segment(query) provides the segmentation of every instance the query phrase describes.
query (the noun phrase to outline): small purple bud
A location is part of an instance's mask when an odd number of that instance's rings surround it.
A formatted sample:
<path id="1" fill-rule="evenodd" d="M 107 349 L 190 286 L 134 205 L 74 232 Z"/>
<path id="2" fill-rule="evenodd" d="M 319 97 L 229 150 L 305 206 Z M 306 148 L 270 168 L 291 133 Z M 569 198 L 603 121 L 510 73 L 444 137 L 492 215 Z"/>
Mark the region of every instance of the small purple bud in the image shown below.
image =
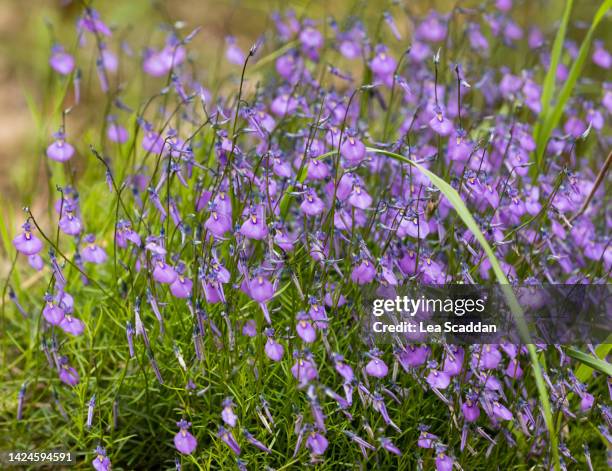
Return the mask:
<path id="1" fill-rule="evenodd" d="M 72 55 L 64 51 L 62 46 L 57 45 L 53 47 L 51 55 L 49 59 L 49 66 L 57 72 L 62 75 L 69 75 L 73 70 L 75 65 L 75 61 Z"/>
<path id="2" fill-rule="evenodd" d="M 239 445 L 235 439 L 231 431 L 228 430 L 221 426 L 220 427 L 217 436 L 229 447 L 231 451 L 237 455 L 241 455 L 241 450 Z"/>
<path id="3" fill-rule="evenodd" d="M 96 402 L 96 398 L 95 394 L 93 394 L 89 402 L 88 407 L 88 412 L 87 417 L 86 428 L 89 429 L 92 427 L 94 411 Z"/>

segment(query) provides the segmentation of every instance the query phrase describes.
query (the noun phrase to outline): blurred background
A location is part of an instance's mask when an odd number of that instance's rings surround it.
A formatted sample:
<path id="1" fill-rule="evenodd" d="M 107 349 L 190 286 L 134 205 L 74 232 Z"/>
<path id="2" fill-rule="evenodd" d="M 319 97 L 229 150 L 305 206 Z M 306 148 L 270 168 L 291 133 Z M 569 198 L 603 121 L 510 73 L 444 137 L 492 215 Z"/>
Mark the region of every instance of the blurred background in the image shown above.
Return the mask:
<path id="1" fill-rule="evenodd" d="M 68 104 L 59 102 L 58 98 L 70 82 L 52 72 L 48 64 L 49 53 L 53 43 L 59 43 L 72 52 L 76 50 L 75 25 L 86 3 L 99 11 L 103 20 L 115 30 L 109 45 L 116 49 L 123 40 L 133 48 L 132 60 L 137 61 L 145 45 L 160 47 L 167 33 L 162 24 L 173 23 L 187 33 L 197 26 L 203 27 L 189 49 L 194 60 L 202 69 L 201 73 L 204 84 L 226 80 L 226 74 L 236 74 L 237 68 L 225 61 L 226 36 L 233 35 L 245 53 L 261 34 L 273 32 L 271 12 L 293 9 L 298 17 L 307 16 L 322 24 L 332 16 L 340 22 L 350 15 L 358 16 L 373 28 L 379 22 L 383 11 L 390 11 L 403 35 L 400 42 L 389 35 L 389 43 L 400 52 L 410 44 L 411 28 L 409 17 L 421 18 L 433 9 L 442 13 L 449 12 L 457 5 L 467 9 L 482 7 L 482 13 L 495 13 L 495 1 L 411 0 L 398 1 L 380 0 L 281 0 L 176 0 L 162 1 L 140 0 L 101 0 L 90 2 L 63 0 L 0 0 L 0 222 L 11 237 L 24 220 L 20 208 L 25 205 L 45 207 L 49 189 L 46 181 L 50 170 L 44 156 L 45 149 L 61 122 L 61 110 Z M 68 132 L 82 152 L 87 146 L 78 140 L 94 130 L 88 128 L 96 114 L 92 109 L 102 105 L 102 96 L 98 90 L 93 54 L 80 50 L 76 63 L 83 71 L 83 103 L 69 115 Z M 514 0 L 513 17 L 527 35 L 528 26 L 536 25 L 551 37 L 563 12 L 564 0 Z M 578 45 L 600 1 L 582 0 L 575 3 L 572 15 L 573 25 L 569 34 Z M 609 45 L 612 34 L 609 22 L 600 27 L 597 36 Z M 7 272 L 6 249 L 0 250 L 0 279 Z M 523 60 L 518 53 L 495 59 L 509 62 Z"/>

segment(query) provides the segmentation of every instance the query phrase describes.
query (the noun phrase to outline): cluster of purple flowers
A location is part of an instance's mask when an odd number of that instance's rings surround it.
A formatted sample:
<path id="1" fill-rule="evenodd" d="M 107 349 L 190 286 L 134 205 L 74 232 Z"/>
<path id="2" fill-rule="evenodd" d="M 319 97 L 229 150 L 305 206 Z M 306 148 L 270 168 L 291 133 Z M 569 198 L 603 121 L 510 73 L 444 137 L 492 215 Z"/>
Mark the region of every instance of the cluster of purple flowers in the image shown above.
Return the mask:
<path id="1" fill-rule="evenodd" d="M 178 378 L 155 357 L 164 355 L 164 346 L 148 335 L 155 328 L 146 313 L 153 313 L 162 336 L 169 318 L 189 326 L 190 338 L 174 337 L 173 352 L 194 389 L 204 357 L 237 350 L 253 360 L 251 373 L 257 380 L 264 361 L 278 375 L 291 375 L 295 387 L 285 393 L 295 404 L 293 457 L 305 449 L 313 463 L 322 461 L 334 440 L 346 440 L 366 458 L 379 450 L 394 456 L 411 455 L 430 462 L 439 471 L 449 471 L 472 442 L 511 447 L 528 440 L 533 461 L 550 462 L 552 452 L 537 438 L 547 432 L 537 397 L 526 381 L 529 365 L 526 347 L 514 344 L 462 346 L 414 344 L 387 348 L 349 333 L 360 288 L 368 285 L 381 296 L 392 296 L 402 284 L 478 283 L 493 279 L 490 262 L 472 232 L 461 225 L 449 201 L 414 167 L 388 158 L 382 151 L 401 154 L 448 180 L 466 202 L 512 283 L 606 283 L 612 268 L 611 221 L 604 192 L 595 179 L 598 169 L 583 162 L 587 140 L 594 156 L 606 152 L 610 142 L 603 131 L 612 114 L 612 85 L 606 84 L 590 100 L 571 98 L 561 129 L 555 129 L 546 147 L 546 168 L 535 168 L 533 130 L 541 109 L 541 66 L 516 70 L 490 65 L 495 47 L 529 47 L 538 63 L 548 63 L 549 39 L 534 26 L 527 32 L 512 19 L 512 0 L 499 0 L 490 13 L 457 9 L 447 16 L 434 12 L 414 22 L 412 35 L 403 34 L 389 11 L 382 15 L 381 31 L 373 35 L 359 19 L 324 26 L 290 13 L 273 15 L 279 46 L 292 44 L 274 57 L 274 67 L 254 92 L 245 92 L 251 67 L 262 55 L 260 42 L 245 54 L 233 37 L 226 40 L 226 61 L 243 72 L 239 89 L 225 95 L 206 88 L 189 62 L 189 46 L 199 30 L 184 36 L 175 28 L 160 47 L 145 49 L 138 65 L 158 91 L 137 113 L 120 100 L 109 75 L 118 74 L 119 57 L 110 48 L 114 32 L 88 7 L 78 22 L 79 48 L 93 47 L 100 89 L 112 105 L 104 118 L 105 139 L 95 153 L 104 166 L 115 223 L 112 231 L 84 235 L 94 215 L 82 213 L 77 179 L 55 203 L 57 231 L 38 234 L 32 212 L 13 244 L 35 270 L 51 269 L 51 282 L 42 307 L 45 353 L 62 382 L 75 387 L 81 377 L 61 351 L 57 327 L 75 337 L 88 328 L 76 315 L 83 304 L 82 286 L 111 290 L 127 316 L 125 348 L 133 358 L 142 347 L 159 382 L 177 388 Z M 596 410 L 587 385 L 572 373 L 573 365 L 558 346 L 559 362 L 545 379 L 559 421 L 569 422 L 589 413 L 609 438 L 612 416 L 604 401 Z M 247 444 L 268 455 L 273 435 L 251 434 L 253 407 L 238 407 L 222 383 L 214 383 L 215 395 L 223 397 L 216 437 L 234 454 L 239 469 L 247 469 L 241 457 Z M 431 424 L 410 423 L 399 411 L 414 387 L 443 407 L 461 439 L 447 444 L 431 431 Z M 64 166 L 90 152 L 61 126 L 45 152 L 48 158 Z M 53 47 L 49 63 L 56 73 L 74 78 L 75 107 L 81 94 L 76 55 L 58 45 Z M 198 454 L 198 438 L 189 431 L 192 423 L 182 418 L 173 442 L 180 454 Z M 281 420 L 263 398 L 256 408 L 264 433 Z M 610 70 L 612 59 L 602 43 L 596 42 L 592 60 L 597 68 Z M 96 470 L 111 469 L 105 449 L 98 447 L 92 464 Z M 449 54 L 466 46 L 473 50 L 461 64 L 450 63 Z M 418 429 L 418 441 L 407 444 L 400 426 Z M 200 429 L 197 407 L 183 410 Z M 573 451 L 561 445 L 562 460 L 574 462 Z M 121 45 L 129 60 L 138 59 L 125 43 Z M 561 63 L 556 76 L 561 81 L 568 72 Z M 567 41 L 569 56 L 576 56 L 576 45 Z M 356 342 L 338 342 L 347 332 Z M 363 417 L 378 417 L 375 429 Z M 113 260 L 109 260 L 105 246 L 113 246 Z M 353 76 L 365 64 L 364 77 Z M 220 351 L 206 351 L 213 341 Z"/>

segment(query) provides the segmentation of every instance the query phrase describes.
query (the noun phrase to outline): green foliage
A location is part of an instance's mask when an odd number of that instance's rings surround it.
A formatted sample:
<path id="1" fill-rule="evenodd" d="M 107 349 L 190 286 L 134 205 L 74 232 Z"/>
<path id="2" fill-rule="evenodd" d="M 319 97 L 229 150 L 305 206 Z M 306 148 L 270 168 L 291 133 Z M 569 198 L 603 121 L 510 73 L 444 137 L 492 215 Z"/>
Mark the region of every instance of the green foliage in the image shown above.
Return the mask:
<path id="1" fill-rule="evenodd" d="M 534 172 L 542 171 L 543 158 L 550 136 L 559 123 L 567 102 L 580 76 L 589 52 L 594 33 L 600 23 L 612 6 L 612 0 L 604 0 L 595 14 L 585 38 L 582 43 L 577 57 L 573 64 L 565 81 L 553 105 L 552 101 L 554 92 L 557 68 L 560 58 L 572 7 L 573 0 L 567 0 L 566 7 L 562 21 L 554 41 L 550 66 L 544 83 L 542 95 L 542 109 L 534 130 L 534 136 L 536 143 L 536 166 Z"/>

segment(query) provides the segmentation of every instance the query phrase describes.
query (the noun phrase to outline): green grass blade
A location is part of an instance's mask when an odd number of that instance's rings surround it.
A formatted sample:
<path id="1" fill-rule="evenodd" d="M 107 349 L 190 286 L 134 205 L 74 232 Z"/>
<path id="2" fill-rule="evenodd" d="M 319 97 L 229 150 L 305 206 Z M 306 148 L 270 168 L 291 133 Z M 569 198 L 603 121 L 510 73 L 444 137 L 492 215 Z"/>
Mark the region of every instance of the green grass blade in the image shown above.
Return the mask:
<path id="1" fill-rule="evenodd" d="M 536 151 L 536 157 L 537 167 L 539 168 L 542 157 L 544 153 L 544 147 L 547 142 L 543 140 L 542 123 L 546 121 L 548 116 L 552 98 L 554 93 L 557 69 L 562 52 L 564 42 L 573 4 L 573 0 L 567 0 L 561 22 L 553 43 L 549 67 L 542 90 L 540 120 L 538 120 L 534 129 L 534 137 L 537 146 Z"/>
<path id="2" fill-rule="evenodd" d="M 498 260 L 481 230 L 467 207 L 456 190 L 445 181 L 419 164 L 399 154 L 367 146 L 367 151 L 382 154 L 404 163 L 410 164 L 430 179 L 431 183 L 446 197 L 457 213 L 479 242 L 485 252 L 513 315 L 520 334 L 527 346 L 536 383 L 550 439 L 551 449 L 556 470 L 560 470 L 560 465 L 557 442 L 558 442 L 553 421 L 551 406 L 542 371 L 535 346 L 531 341 L 529 333 L 521 307 Z"/>
<path id="3" fill-rule="evenodd" d="M 564 110 L 567 101 L 571 95 L 578 79 L 581 73 L 588 55 L 595 30 L 605 15 L 612 7 L 612 0 L 605 0 L 596 13 L 585 38 L 580 48 L 579 53 L 571 68 L 567 78 L 559 94 L 554 107 L 550 110 L 543 123 L 540 132 L 541 146 L 538 146 L 538 154 L 541 158 L 548 140 L 552 132 L 558 125 Z"/>
<path id="4" fill-rule="evenodd" d="M 589 354 L 583 352 L 573 347 L 571 347 L 566 349 L 566 353 L 571 357 L 586 365 L 586 369 L 577 372 L 576 376 L 581 381 L 586 381 L 592 372 L 593 369 L 612 378 L 612 365 L 604 359 L 601 359 Z M 599 346 L 596 353 L 604 358 L 607 354 L 612 346 L 612 344 L 606 343 Z"/>

